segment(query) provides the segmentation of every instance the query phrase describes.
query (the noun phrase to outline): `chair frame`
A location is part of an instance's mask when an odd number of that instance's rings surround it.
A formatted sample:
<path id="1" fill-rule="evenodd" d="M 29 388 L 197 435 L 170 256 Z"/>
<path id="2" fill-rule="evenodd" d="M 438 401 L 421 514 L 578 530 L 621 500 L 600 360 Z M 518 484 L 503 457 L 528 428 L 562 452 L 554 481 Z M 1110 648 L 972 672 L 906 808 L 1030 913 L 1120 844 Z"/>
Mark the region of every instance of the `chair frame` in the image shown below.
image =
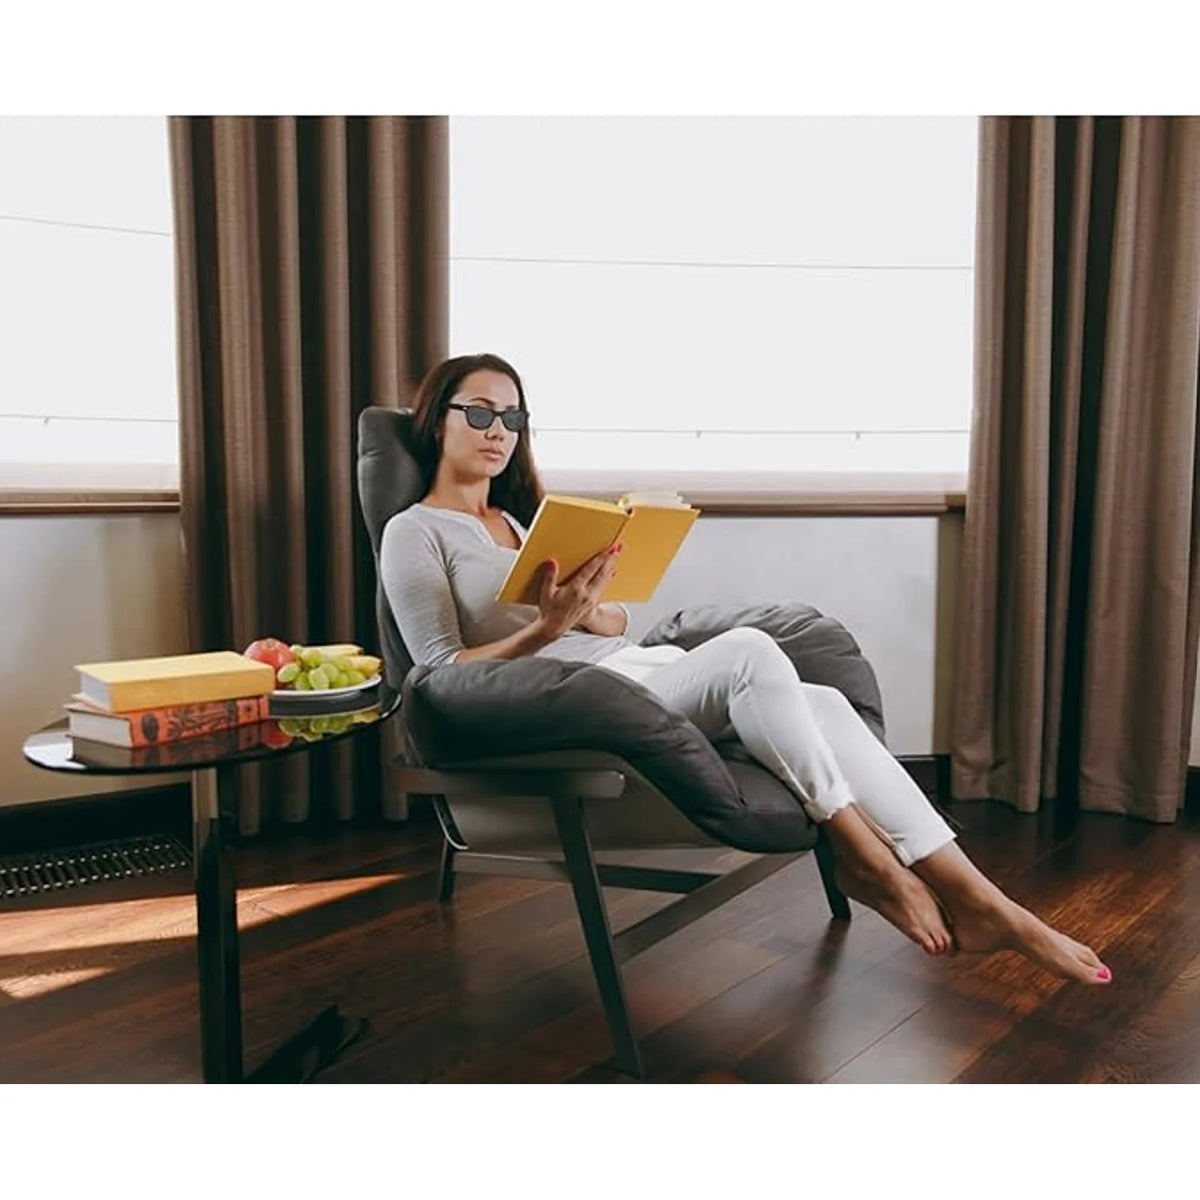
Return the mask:
<path id="1" fill-rule="evenodd" d="M 399 786 L 411 795 L 430 795 L 445 838 L 438 883 L 438 902 L 450 903 L 457 874 L 493 874 L 570 883 L 611 1038 L 617 1070 L 632 1077 L 644 1078 L 643 1060 L 630 1016 L 621 971 L 623 962 L 783 869 L 809 851 L 762 855 L 728 873 L 689 871 L 595 862 L 585 811 L 588 804 L 621 798 L 626 778 L 619 771 L 594 769 L 444 770 L 404 766 L 399 769 Z M 455 824 L 448 800 L 469 796 L 475 798 L 538 797 L 551 804 L 562 856 L 497 854 L 471 851 Z M 681 898 L 614 935 L 602 891 L 605 886 L 679 894 Z M 832 849 L 821 830 L 814 851 L 833 919 L 849 920 L 849 903 L 835 881 Z"/>

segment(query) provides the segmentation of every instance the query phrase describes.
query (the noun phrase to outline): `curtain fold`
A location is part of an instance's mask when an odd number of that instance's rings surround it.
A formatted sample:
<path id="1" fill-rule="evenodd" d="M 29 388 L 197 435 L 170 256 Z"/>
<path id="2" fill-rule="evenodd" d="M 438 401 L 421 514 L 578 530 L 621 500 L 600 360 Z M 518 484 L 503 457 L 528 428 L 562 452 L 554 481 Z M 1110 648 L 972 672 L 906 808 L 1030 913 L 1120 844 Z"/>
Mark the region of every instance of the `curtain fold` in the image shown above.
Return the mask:
<path id="1" fill-rule="evenodd" d="M 1182 804 L 1189 748 L 1200 614 L 1200 490 L 1197 486 L 1197 381 L 1200 374 L 1200 118 L 1075 118 L 986 118 L 981 124 L 976 260 L 975 401 L 961 580 L 952 729 L 952 792 L 961 799 L 994 797 L 1034 812 L 1042 799 L 1169 822 Z"/>
<path id="2" fill-rule="evenodd" d="M 241 648 L 260 635 L 313 643 L 351 640 L 377 648 L 374 564 L 356 500 L 355 444 L 358 413 L 368 405 L 405 406 L 425 372 L 448 352 L 448 121 L 438 117 L 195 118 L 170 119 L 175 230 L 181 450 L 181 511 L 188 584 L 187 613 L 191 649 Z M 248 833 L 275 818 L 298 822 L 318 813 L 403 815 L 403 798 L 389 790 L 387 765 L 399 750 L 398 733 L 387 724 L 352 740 L 241 772 L 240 825 Z"/>

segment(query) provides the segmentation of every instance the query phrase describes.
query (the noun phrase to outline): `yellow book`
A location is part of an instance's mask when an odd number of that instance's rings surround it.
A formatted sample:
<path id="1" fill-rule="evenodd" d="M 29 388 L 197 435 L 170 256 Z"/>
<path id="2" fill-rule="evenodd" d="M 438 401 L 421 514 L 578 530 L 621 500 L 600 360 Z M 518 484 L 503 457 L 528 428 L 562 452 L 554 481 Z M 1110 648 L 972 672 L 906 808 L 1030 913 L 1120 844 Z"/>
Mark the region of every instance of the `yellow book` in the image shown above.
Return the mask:
<path id="1" fill-rule="evenodd" d="M 80 693 L 88 700 L 110 712 L 118 713 L 175 705 L 235 699 L 268 694 L 275 689 L 274 673 L 270 665 L 249 659 L 234 651 L 215 651 L 195 654 L 76 665 L 80 678 Z"/>
<path id="2" fill-rule="evenodd" d="M 547 559 L 557 559 L 560 583 L 596 554 L 618 541 L 624 544 L 615 573 L 601 597 L 603 601 L 643 602 L 650 599 L 699 513 L 676 496 L 644 493 L 624 496 L 616 503 L 548 494 L 537 510 L 525 540 L 497 595 L 498 602 L 536 604 L 538 599 L 538 570 Z"/>

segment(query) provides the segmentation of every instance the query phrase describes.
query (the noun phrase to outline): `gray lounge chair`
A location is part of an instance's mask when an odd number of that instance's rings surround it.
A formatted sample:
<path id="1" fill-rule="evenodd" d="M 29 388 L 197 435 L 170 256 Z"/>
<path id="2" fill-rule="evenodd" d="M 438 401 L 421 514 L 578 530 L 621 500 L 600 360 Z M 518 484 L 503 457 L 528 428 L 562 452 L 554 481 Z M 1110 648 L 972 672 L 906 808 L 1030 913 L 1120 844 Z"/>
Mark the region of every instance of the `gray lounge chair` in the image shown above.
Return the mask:
<path id="1" fill-rule="evenodd" d="M 813 850 L 834 918 L 849 919 L 849 905 L 834 882 L 830 850 L 791 792 L 734 742 L 714 747 L 689 720 L 665 708 L 643 685 L 592 665 L 534 657 L 508 662 L 477 662 L 433 668 L 413 665 L 381 588 L 377 588 L 377 612 L 388 683 L 401 691 L 405 754 L 398 766 L 402 789 L 431 798 L 445 837 L 438 898 L 450 903 L 457 873 L 492 873 L 571 883 L 620 1071 L 641 1077 L 643 1065 L 625 999 L 620 963 Z M 641 643 L 692 646 L 735 626 L 754 626 L 773 636 L 806 680 L 840 687 L 881 742 L 884 738 L 882 705 L 874 672 L 845 627 L 804 604 L 736 608 L 711 605 L 684 609 L 650 629 Z M 359 415 L 358 495 L 377 564 L 383 528 L 392 516 L 421 498 L 424 487 L 408 442 L 411 412 L 372 406 Z M 603 886 L 677 893 L 683 897 L 617 934 L 610 929 Z M 757 857 L 725 874 L 646 864 L 655 851 L 721 847 L 752 851 Z"/>

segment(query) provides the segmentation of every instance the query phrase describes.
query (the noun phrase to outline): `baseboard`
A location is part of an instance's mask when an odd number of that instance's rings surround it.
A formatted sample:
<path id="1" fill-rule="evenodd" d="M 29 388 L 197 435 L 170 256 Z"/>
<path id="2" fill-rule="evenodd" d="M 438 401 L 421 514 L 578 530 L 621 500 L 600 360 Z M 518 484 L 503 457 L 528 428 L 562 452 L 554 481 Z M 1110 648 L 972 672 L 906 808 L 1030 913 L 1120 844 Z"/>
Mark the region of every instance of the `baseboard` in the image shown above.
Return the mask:
<path id="1" fill-rule="evenodd" d="M 61 846 L 111 840 L 145 834 L 173 834 L 190 844 L 191 832 L 190 787 L 185 782 L 170 785 L 65 798 L 0 808 L 0 854 L 18 854 Z"/>
<path id="2" fill-rule="evenodd" d="M 932 799 L 948 799 L 949 765 L 949 755 L 934 755 L 897 756 L 898 760 L 924 793 Z"/>
<path id="3" fill-rule="evenodd" d="M 936 802 L 944 803 L 952 801 L 950 783 L 950 767 L 951 759 L 949 753 L 918 756 L 897 756 L 900 762 L 925 794 Z M 1184 808 L 1187 813 L 1200 813 L 1200 766 L 1188 766 L 1185 787 Z"/>

